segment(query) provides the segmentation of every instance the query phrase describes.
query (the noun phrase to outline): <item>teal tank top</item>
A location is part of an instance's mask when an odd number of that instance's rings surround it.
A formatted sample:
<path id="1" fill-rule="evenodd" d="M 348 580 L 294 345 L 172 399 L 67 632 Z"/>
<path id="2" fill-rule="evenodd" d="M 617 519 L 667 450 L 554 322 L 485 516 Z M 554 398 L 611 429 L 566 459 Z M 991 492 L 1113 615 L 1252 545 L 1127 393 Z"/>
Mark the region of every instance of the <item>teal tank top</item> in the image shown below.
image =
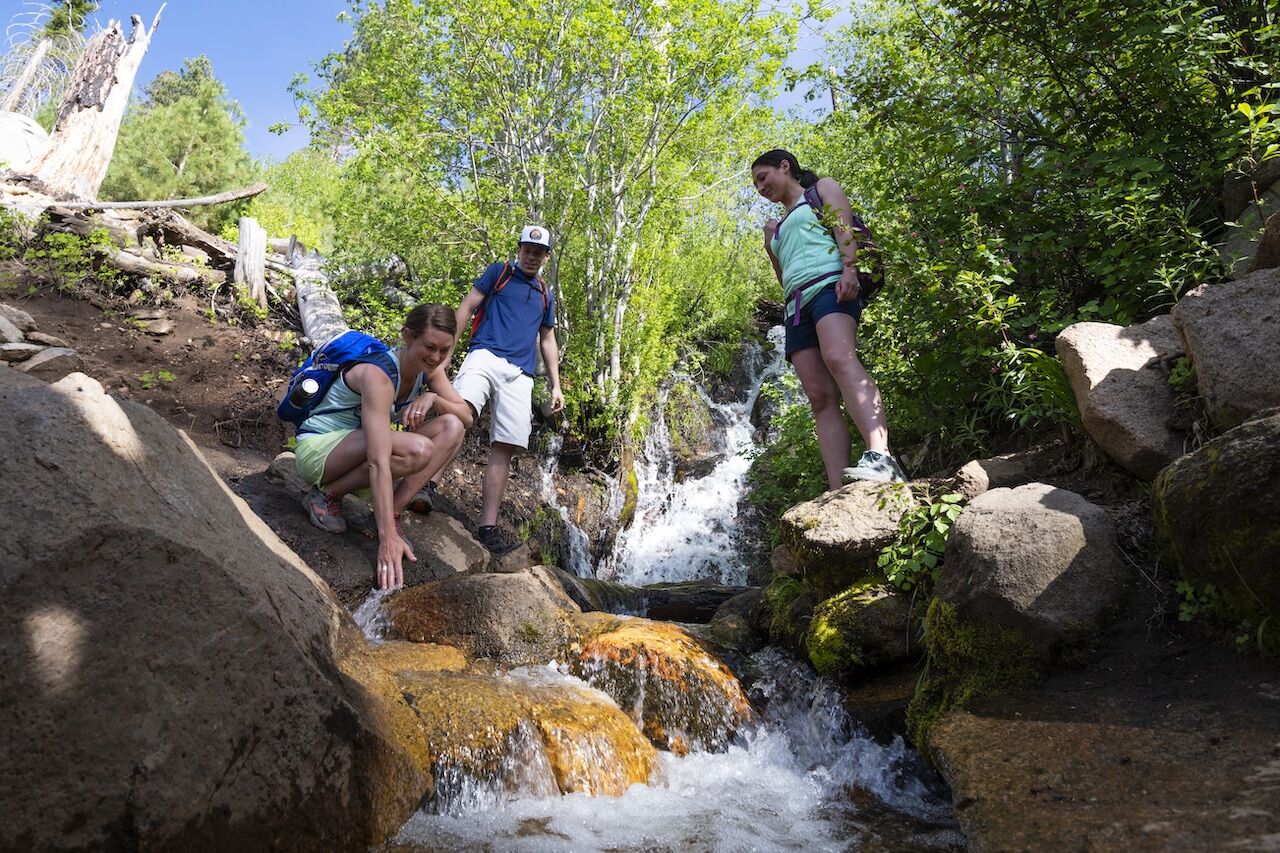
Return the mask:
<path id="1" fill-rule="evenodd" d="M 842 257 L 829 230 L 822 225 L 812 207 L 802 199 L 787 214 L 775 232 L 771 247 L 782 271 L 782 284 L 786 308 L 785 316 L 790 319 L 798 309 L 809 302 L 822 288 L 838 280 L 844 269 Z"/>
<path id="2" fill-rule="evenodd" d="M 323 434 L 341 430 L 349 430 L 361 428 L 362 396 L 347 385 L 344 374 L 336 379 L 325 396 L 299 428 L 298 435 L 302 439 L 312 434 Z M 418 374 L 410 392 L 403 403 L 394 403 L 390 415 L 394 416 L 420 394 L 425 376 Z M 395 349 L 392 353 L 397 369 L 395 384 L 398 392 L 401 350 Z"/>

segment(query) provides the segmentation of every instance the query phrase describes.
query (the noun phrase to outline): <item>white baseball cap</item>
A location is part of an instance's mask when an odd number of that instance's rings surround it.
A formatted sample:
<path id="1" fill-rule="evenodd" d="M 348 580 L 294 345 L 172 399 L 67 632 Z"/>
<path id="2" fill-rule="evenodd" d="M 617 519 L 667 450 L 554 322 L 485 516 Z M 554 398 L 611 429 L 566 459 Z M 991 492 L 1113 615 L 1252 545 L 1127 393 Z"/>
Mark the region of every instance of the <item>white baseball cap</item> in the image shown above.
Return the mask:
<path id="1" fill-rule="evenodd" d="M 551 246 L 551 238 L 549 232 L 545 228 L 535 225 L 527 225 L 522 229 L 519 241 L 522 244 L 527 243 L 542 246 L 550 250 Z"/>

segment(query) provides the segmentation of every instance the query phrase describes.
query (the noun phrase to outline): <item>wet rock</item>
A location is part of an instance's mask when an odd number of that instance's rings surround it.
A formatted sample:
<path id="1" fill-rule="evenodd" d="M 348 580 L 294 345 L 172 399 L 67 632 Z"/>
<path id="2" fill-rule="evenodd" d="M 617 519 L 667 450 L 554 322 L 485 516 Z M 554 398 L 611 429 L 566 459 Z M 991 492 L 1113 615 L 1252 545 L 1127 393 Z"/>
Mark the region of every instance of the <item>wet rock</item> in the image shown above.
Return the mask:
<path id="1" fill-rule="evenodd" d="M 1096 634 L 1108 613 L 1118 607 L 1130 573 L 1119 555 L 1114 524 L 1103 510 L 1073 492 L 1038 483 L 1011 489 L 995 489 L 982 494 L 967 505 L 952 527 L 935 596 L 956 608 L 960 618 L 1020 632 L 1045 660 L 1088 641 Z"/>
<path id="2" fill-rule="evenodd" d="M 814 610 L 805 641 L 809 659 L 819 674 L 839 680 L 847 680 L 859 673 L 888 664 L 904 661 L 918 654 L 920 650 L 912 640 L 917 628 L 912 624 L 910 596 L 885 583 L 870 581 L 852 587 L 820 603 Z"/>
<path id="3" fill-rule="evenodd" d="M 490 658 L 509 666 L 544 663 L 557 657 L 568 638 L 566 610 L 537 579 L 527 572 L 509 574 L 459 575 L 397 592 L 390 600 L 391 638 L 418 642 L 433 642 L 458 647 L 470 658 Z"/>
<path id="4" fill-rule="evenodd" d="M 779 528 L 781 540 L 790 550 L 808 585 L 823 597 L 833 595 L 860 579 L 877 575 L 876 558 L 880 550 L 896 538 L 900 517 L 916 502 L 905 485 L 860 482 L 848 485 L 791 508 L 782 516 Z"/>
<path id="5" fill-rule="evenodd" d="M 147 407 L 107 396 L 95 380 L 75 373 L 52 385 L 0 367 L 0 435 L 6 481 L 23 485 L 0 493 L 0 513 L 12 522 L 0 526 L 0 592 L 4 597 L 0 650 L 6 663 L 0 689 L 6 722 L 0 735 L 6 781 L 0 788 L 0 849 L 90 849 L 126 845 L 141 849 L 267 849 L 283 843 L 298 849 L 365 849 L 395 831 L 415 808 L 426 785 L 388 721 L 389 710 L 353 674 L 366 653 L 365 639 L 325 585 L 221 482 L 186 439 Z"/>
<path id="6" fill-rule="evenodd" d="M 763 589 L 752 588 L 726 601 L 716 611 L 709 624 L 709 638 L 720 646 L 742 653 L 752 653 L 764 647 L 768 641 L 769 612 Z"/>
<path id="7" fill-rule="evenodd" d="M 804 644 L 815 606 L 821 598 L 806 583 L 796 577 L 777 574 L 763 592 L 768 611 L 768 625 L 767 632 L 771 642 L 788 649 L 798 656 L 808 658 Z"/>
<path id="8" fill-rule="evenodd" d="M 1085 430 L 1112 459 L 1140 479 L 1152 480 L 1159 470 L 1182 454 L 1185 437 L 1168 426 L 1174 415 L 1174 392 L 1168 381 L 1167 360 L 1181 352 L 1181 345 L 1168 315 L 1160 315 L 1145 323 L 1128 327 L 1096 322 L 1077 323 L 1063 330 L 1056 339 L 1057 354 L 1070 381 Z"/>
<path id="9" fill-rule="evenodd" d="M 613 697 L 632 717 L 654 745 L 681 754 L 691 748 L 719 750 L 726 748 L 732 735 L 751 718 L 751 707 L 736 678 L 727 667 L 678 626 L 638 618 L 586 613 L 574 617 L 574 639 L 569 648 L 568 665 L 574 674 Z"/>
<path id="10" fill-rule="evenodd" d="M 433 776 L 433 797 L 440 810 L 463 804 L 478 789 L 500 795 L 516 790 L 531 796 L 575 793 L 620 796 L 630 785 L 647 782 L 657 762 L 656 752 L 627 715 L 604 693 L 569 682 L 558 676 L 530 671 L 493 675 L 469 673 L 399 671 L 395 678 L 416 714 L 425 744 L 426 759 L 423 768 Z"/>
<path id="11" fill-rule="evenodd" d="M 399 641 L 387 641 L 371 647 L 370 654 L 373 661 L 391 674 L 422 672 L 460 672 L 466 669 L 468 664 L 466 657 L 459 649 L 451 646 L 426 643 Z"/>
<path id="12" fill-rule="evenodd" d="M 1152 508 L 1163 556 L 1197 592 L 1206 595 L 1209 609 L 1230 626 L 1258 629 L 1280 610 L 1280 431 L 1280 411 L 1263 414 L 1222 435 L 1167 467 L 1156 481 L 1152 495 Z M 1280 642 L 1270 640 L 1270 631 L 1262 631 L 1263 640 L 1272 648 L 1280 648 Z"/>
<path id="13" fill-rule="evenodd" d="M 671 386 L 662 415 L 666 420 L 678 480 L 703 476 L 710 472 L 726 452 L 723 426 L 716 421 L 712 409 L 690 381 L 680 379 Z"/>
<path id="14" fill-rule="evenodd" d="M 0 317 L 6 320 L 23 333 L 30 333 L 36 330 L 37 324 L 29 313 L 17 307 L 8 304 L 0 303 Z"/>
<path id="15" fill-rule="evenodd" d="M 1215 425 L 1222 430 L 1237 426 L 1252 414 L 1280 404 L 1280 268 L 1253 273 L 1238 281 L 1201 286 L 1184 295 L 1172 311 L 1174 325 L 1195 368 L 1198 390 Z"/>
<path id="16" fill-rule="evenodd" d="M 680 622 L 701 623 L 709 622 L 720 606 L 726 601 L 742 593 L 745 587 L 720 585 L 709 581 L 686 581 L 682 582 L 651 584 L 642 588 L 646 603 L 645 616 L 654 619 Z"/>
<path id="17" fill-rule="evenodd" d="M 45 347 L 32 343 L 19 342 L 17 343 L 6 343 L 0 344 L 0 361 L 10 364 L 24 361 L 41 352 Z"/>
<path id="18" fill-rule="evenodd" d="M 18 370 L 48 382 L 54 382 L 70 374 L 82 370 L 84 366 L 83 360 L 75 350 L 57 347 L 45 349 L 17 365 Z"/>
<path id="19" fill-rule="evenodd" d="M 600 612 L 630 615 L 645 615 L 648 607 L 648 598 L 644 590 L 638 588 L 592 578 L 581 578 L 557 568 L 553 569 L 553 573 L 564 592 L 585 612 Z"/>

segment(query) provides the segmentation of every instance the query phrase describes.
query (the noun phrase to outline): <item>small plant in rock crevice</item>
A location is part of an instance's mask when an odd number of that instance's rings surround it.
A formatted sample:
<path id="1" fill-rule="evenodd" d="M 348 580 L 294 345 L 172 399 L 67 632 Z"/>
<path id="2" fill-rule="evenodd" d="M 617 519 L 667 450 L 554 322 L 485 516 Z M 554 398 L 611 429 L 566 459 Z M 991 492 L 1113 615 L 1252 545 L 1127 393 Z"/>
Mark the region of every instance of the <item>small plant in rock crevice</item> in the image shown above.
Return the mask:
<path id="1" fill-rule="evenodd" d="M 899 522 L 899 531 L 896 540 L 882 550 L 877 558 L 877 565 L 887 580 L 896 587 L 904 591 L 923 586 L 928 590 L 937 581 L 948 536 L 951 528 L 963 509 L 964 497 L 956 493 L 935 494 L 928 486 L 915 489 L 917 505 L 905 512 Z"/>

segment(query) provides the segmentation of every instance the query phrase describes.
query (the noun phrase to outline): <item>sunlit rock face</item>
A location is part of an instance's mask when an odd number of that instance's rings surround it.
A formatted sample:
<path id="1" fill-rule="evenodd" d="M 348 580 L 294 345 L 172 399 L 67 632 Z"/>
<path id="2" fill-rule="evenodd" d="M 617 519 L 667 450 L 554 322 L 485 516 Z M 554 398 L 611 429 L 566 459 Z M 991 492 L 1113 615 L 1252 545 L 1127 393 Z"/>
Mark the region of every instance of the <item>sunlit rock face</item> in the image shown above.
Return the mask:
<path id="1" fill-rule="evenodd" d="M 751 707 L 741 687 L 731 671 L 685 631 L 675 625 L 638 618 L 591 613 L 577 615 L 573 621 L 578 637 L 570 644 L 568 665 L 572 672 L 612 696 L 642 728 L 646 736 L 660 748 L 682 753 L 690 749 L 717 750 L 725 748 L 733 734 L 751 718 Z"/>
<path id="2" fill-rule="evenodd" d="M 430 805 L 433 811 L 452 813 L 483 808 L 513 794 L 542 796 L 566 793 L 619 796 L 632 784 L 647 782 L 656 764 L 656 752 L 631 720 L 607 695 L 547 668 L 531 668 L 495 674 L 399 670 L 394 677 L 407 702 L 417 716 L 426 751 L 423 769 L 433 778 L 434 790 Z"/>
<path id="3" fill-rule="evenodd" d="M 360 677 L 367 648 L 350 617 L 323 583 L 217 479 L 191 444 L 147 407 L 108 396 L 92 378 L 74 373 L 52 385 L 0 366 L 0 468 L 6 488 L 0 490 L 0 632 L 3 783 L 0 787 L 0 849 L 364 849 L 393 832 L 416 807 L 427 784 L 391 723 L 408 706 L 381 703 Z"/>

